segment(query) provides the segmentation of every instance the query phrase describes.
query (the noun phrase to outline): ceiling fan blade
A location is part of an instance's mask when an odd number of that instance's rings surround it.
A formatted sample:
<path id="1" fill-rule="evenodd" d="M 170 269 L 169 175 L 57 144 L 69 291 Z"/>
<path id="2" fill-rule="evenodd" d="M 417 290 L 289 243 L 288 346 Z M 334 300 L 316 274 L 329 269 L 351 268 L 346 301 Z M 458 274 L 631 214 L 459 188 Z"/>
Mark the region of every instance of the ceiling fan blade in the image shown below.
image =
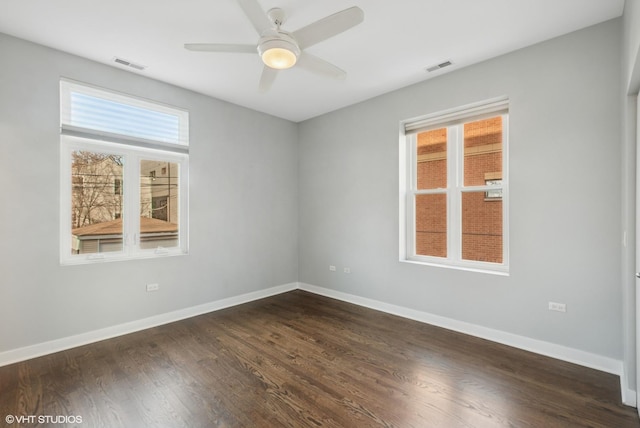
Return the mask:
<path id="1" fill-rule="evenodd" d="M 257 53 L 257 49 L 255 45 L 235 44 L 223 44 L 201 43 L 193 43 L 189 44 L 184 44 L 185 49 L 192 51 L 207 52 L 218 52 L 241 53 Z"/>
<path id="2" fill-rule="evenodd" d="M 292 33 L 299 45 L 301 49 L 311 46 L 327 39 L 347 30 L 360 23 L 364 20 L 364 14 L 363 10 L 355 6 L 326 17 L 304 27 Z"/>
<path id="3" fill-rule="evenodd" d="M 346 72 L 338 67 L 322 59 L 310 54 L 303 52 L 299 57 L 296 66 L 317 74 L 339 80 L 342 80 L 346 78 Z"/>
<path id="4" fill-rule="evenodd" d="M 271 22 L 264 11 L 256 0 L 236 0 L 258 33 L 261 37 L 265 31 L 274 28 Z"/>
<path id="5" fill-rule="evenodd" d="M 263 93 L 268 91 L 271 87 L 277 75 L 278 70 L 269 67 L 265 65 L 263 70 L 259 84 L 259 92 Z"/>

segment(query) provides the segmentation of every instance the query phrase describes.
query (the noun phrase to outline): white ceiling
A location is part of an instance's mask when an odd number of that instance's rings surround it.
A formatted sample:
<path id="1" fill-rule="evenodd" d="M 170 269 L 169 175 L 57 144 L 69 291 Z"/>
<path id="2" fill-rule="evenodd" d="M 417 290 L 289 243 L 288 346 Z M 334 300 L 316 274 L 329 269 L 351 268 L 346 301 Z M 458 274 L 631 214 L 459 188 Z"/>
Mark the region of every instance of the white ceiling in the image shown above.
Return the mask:
<path id="1" fill-rule="evenodd" d="M 333 38 L 311 47 L 307 51 L 328 61 L 347 71 L 347 80 L 339 81 L 324 78 L 296 68 L 280 72 L 271 90 L 265 94 L 257 91 L 262 65 L 257 54 L 210 53 L 190 52 L 183 48 L 183 43 L 257 43 L 258 36 L 235 0 L 1 0 L 0 5 L 0 32 L 8 34 L 117 67 L 127 68 L 113 63 L 114 56 L 148 67 L 136 73 L 297 122 L 475 63 L 582 28 L 620 16 L 623 12 L 624 0 L 332 0 L 313 1 L 293 0 L 257 0 L 265 10 L 280 6 L 288 16 L 282 29 L 293 31 L 326 16 L 351 6 L 359 6 L 366 14 L 363 23 Z M 455 65 L 427 74 L 425 68 L 449 60 Z"/>

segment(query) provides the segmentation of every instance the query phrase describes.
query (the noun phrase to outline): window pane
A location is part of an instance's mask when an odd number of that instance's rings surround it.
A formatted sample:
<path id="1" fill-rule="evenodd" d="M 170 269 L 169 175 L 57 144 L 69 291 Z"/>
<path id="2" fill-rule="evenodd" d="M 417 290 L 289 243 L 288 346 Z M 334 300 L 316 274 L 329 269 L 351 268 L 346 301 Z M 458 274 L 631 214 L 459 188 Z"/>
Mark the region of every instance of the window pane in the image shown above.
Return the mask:
<path id="1" fill-rule="evenodd" d="M 502 263 L 503 259 L 502 234 L 503 229 L 502 220 L 502 198 L 487 198 L 486 192 L 463 192 L 462 197 L 462 259 L 469 260 L 497 263 Z"/>
<path id="2" fill-rule="evenodd" d="M 496 117 L 464 124 L 464 186 L 474 186 L 490 184 L 493 182 L 502 180 L 502 117 Z"/>
<path id="3" fill-rule="evenodd" d="M 447 128 L 442 128 L 420 133 L 417 136 L 417 189 L 434 189 L 447 187 Z"/>
<path id="4" fill-rule="evenodd" d="M 178 235 L 179 195 L 179 164 L 153 160 L 141 160 L 140 165 L 140 205 L 141 209 L 140 226 L 140 248 L 145 249 L 163 247 L 175 247 L 179 245 Z"/>
<path id="5" fill-rule="evenodd" d="M 122 156 L 88 151 L 72 151 L 71 175 L 72 195 L 71 202 L 72 254 L 82 254 L 121 251 L 123 247 L 123 232 L 121 215 L 123 208 L 122 188 L 123 160 Z"/>
<path id="6" fill-rule="evenodd" d="M 172 143 L 180 143 L 180 122 L 178 116 L 153 110 L 149 108 L 143 108 L 82 93 L 71 92 L 71 125 L 95 130 Z"/>
<path id="7" fill-rule="evenodd" d="M 441 257 L 447 257 L 447 209 L 446 194 L 433 194 L 429 195 L 416 195 L 415 205 L 416 217 L 416 235 L 415 239 L 416 253 L 418 255 Z"/>

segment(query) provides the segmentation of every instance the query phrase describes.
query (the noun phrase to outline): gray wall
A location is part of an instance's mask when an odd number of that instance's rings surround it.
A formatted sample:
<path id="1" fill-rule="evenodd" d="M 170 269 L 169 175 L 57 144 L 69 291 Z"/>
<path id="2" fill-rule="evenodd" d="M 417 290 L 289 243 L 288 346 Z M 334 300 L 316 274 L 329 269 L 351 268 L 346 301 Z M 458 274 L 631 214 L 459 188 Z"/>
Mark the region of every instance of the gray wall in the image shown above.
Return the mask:
<path id="1" fill-rule="evenodd" d="M 621 224 L 621 70 L 621 21 L 615 20 L 439 77 L 297 125 L 100 64 L 0 35 L 0 172 L 4 185 L 0 224 L 0 352 L 86 332 L 282 284 L 299 281 L 615 358 L 622 359 Z M 189 109 L 191 113 L 190 217 L 191 235 L 190 256 L 81 266 L 59 267 L 59 111 L 58 80 L 63 76 Z M 507 277 L 406 264 L 398 262 L 398 137 L 400 120 L 503 95 L 511 97 L 510 146 L 511 192 L 511 275 Z M 566 315 L 547 311 L 548 300 L 567 303 Z M 351 275 L 328 271 L 328 264 L 351 268 Z M 145 293 L 145 283 L 160 282 L 159 293 Z"/>
<path id="2" fill-rule="evenodd" d="M 297 273 L 297 124 L 262 114 L 123 71 L 0 34 L 0 176 L 3 184 L 0 231 L 0 352 L 69 336 L 296 281 Z M 186 256 L 79 266 L 59 267 L 59 80 L 62 76 L 185 108 L 190 111 L 190 254 Z M 160 283 L 160 292 L 146 293 L 145 283 Z"/>
<path id="3" fill-rule="evenodd" d="M 299 281 L 306 283 L 557 344 L 622 360 L 621 235 L 621 105 L 620 100 L 621 20 L 614 20 L 429 80 L 300 124 Z M 398 153 L 399 121 L 405 119 L 504 95 L 510 97 L 510 277 L 504 277 L 399 262 Z M 547 311 L 547 301 L 565 302 L 568 308 L 565 314 Z M 340 272 L 343 265 L 352 268 L 349 275 Z M 338 272 L 329 272 L 328 265 L 338 265 Z"/>

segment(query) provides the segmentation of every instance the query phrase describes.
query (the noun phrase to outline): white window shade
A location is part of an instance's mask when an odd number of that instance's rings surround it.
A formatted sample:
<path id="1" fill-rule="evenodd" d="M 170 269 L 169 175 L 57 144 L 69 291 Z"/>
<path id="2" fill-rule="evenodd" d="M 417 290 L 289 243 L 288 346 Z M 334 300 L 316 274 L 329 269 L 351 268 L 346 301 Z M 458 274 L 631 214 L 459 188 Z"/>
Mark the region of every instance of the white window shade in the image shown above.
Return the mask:
<path id="1" fill-rule="evenodd" d="M 431 129 L 447 127 L 466 122 L 485 119 L 494 116 L 507 113 L 509 108 L 509 102 L 507 98 L 499 98 L 484 102 L 440 112 L 404 122 L 403 127 L 405 135 L 415 134 L 431 130 Z"/>
<path id="2" fill-rule="evenodd" d="M 117 93 L 79 84 L 66 80 L 61 80 L 61 126 L 63 134 L 81 136 L 91 134 L 94 138 L 98 135 L 124 143 L 128 140 L 133 140 L 144 145 L 151 146 L 158 142 L 161 146 L 181 146 L 180 151 L 185 151 L 188 146 L 188 113 L 183 110 L 122 95 Z"/>

